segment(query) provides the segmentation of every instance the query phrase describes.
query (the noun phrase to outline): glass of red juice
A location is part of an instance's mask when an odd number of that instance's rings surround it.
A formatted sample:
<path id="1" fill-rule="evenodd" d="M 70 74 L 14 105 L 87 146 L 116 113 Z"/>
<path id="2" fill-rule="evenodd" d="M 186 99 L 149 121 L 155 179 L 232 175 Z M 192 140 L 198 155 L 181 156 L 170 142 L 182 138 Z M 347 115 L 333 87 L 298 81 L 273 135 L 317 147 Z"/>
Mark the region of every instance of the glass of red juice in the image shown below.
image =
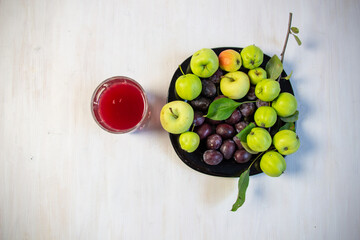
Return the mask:
<path id="1" fill-rule="evenodd" d="M 148 115 L 148 101 L 145 92 L 139 83 L 130 78 L 122 76 L 116 76 L 105 80 L 94 91 L 91 102 L 91 108 L 93 117 L 100 127 L 111 133 L 126 133 L 134 131 L 142 127 Z"/>

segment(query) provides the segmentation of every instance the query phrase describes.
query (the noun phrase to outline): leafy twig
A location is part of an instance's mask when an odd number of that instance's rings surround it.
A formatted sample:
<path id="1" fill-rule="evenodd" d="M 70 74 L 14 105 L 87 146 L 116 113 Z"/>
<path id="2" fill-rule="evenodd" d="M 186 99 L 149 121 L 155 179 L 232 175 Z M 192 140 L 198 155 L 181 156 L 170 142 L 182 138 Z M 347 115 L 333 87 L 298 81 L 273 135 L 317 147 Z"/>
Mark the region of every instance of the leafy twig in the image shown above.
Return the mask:
<path id="1" fill-rule="evenodd" d="M 265 68 L 269 78 L 276 80 L 280 83 L 281 75 L 283 68 L 283 64 L 285 52 L 287 46 L 289 35 L 293 35 L 298 45 L 302 45 L 301 41 L 297 35 L 299 32 L 299 28 L 291 26 L 292 22 L 292 13 L 289 13 L 289 17 L 288 28 L 284 45 L 281 54 L 281 58 L 280 60 L 276 54 L 267 63 Z M 238 196 L 236 201 L 233 205 L 231 211 L 235 211 L 243 205 L 245 201 L 246 192 L 249 182 L 250 169 L 252 166 L 264 153 L 274 149 L 273 147 L 266 151 L 262 152 L 256 157 L 245 171 L 240 175 L 238 185 Z M 281 119 L 287 123 L 281 129 L 287 129 L 294 130 L 294 123 L 297 119 L 299 113 L 295 113 L 295 114 L 285 119 Z M 215 104 L 211 107 L 219 108 L 223 108 L 227 107 L 229 112 L 226 118 L 230 115 L 233 110 L 233 105 L 237 105 L 239 103 L 230 101 L 222 104 L 225 106 L 214 106 L 218 104 Z M 242 134 L 241 131 L 237 136 L 241 141 L 245 149 L 246 143 L 242 141 L 244 141 L 249 131 L 244 129 Z M 282 79 L 289 80 L 292 74 L 292 72 L 287 76 Z M 212 112 L 209 107 L 208 116 Z M 219 99 L 219 103 L 222 101 L 228 101 Z M 252 128 L 249 125 L 248 128 Z"/>
<path id="2" fill-rule="evenodd" d="M 289 20 L 287 33 L 284 46 L 281 55 L 280 53 L 281 59 L 282 64 L 283 62 L 284 57 L 287 44 L 290 33 L 291 26 L 292 20 L 292 14 L 290 11 L 289 16 Z"/>
<path id="3" fill-rule="evenodd" d="M 288 40 L 290 33 L 291 26 L 292 20 L 292 14 L 290 11 L 289 16 L 288 28 L 287 32 L 284 45 L 283 48 L 283 49 L 280 55 L 281 59 L 280 58 L 281 63 L 283 63 L 285 52 L 288 41 Z M 277 81 L 280 82 L 281 78 L 281 73 L 280 76 L 279 76 Z"/>
<path id="4" fill-rule="evenodd" d="M 284 57 L 288 41 L 289 36 L 290 34 L 294 36 L 295 39 L 299 46 L 302 44 L 301 41 L 297 35 L 299 33 L 299 29 L 296 27 L 292 27 L 292 14 L 290 11 L 289 15 L 289 19 L 287 32 L 283 49 L 280 55 L 281 59 L 280 58 L 281 64 L 282 64 L 284 60 Z M 281 79 L 281 78 L 281 73 L 277 80 L 279 83 Z M 289 79 L 291 75 L 291 73 L 289 76 L 285 77 L 286 80 L 290 80 Z"/>

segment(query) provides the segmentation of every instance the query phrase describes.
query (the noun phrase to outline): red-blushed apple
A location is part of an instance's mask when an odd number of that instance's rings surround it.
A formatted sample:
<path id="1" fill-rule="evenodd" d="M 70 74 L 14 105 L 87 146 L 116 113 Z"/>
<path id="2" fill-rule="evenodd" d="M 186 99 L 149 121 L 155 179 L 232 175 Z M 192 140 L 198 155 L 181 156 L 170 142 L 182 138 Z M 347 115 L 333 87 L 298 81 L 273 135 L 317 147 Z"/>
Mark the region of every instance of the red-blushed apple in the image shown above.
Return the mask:
<path id="1" fill-rule="evenodd" d="M 228 72 L 234 72 L 240 69 L 242 62 L 241 58 L 240 53 L 236 51 L 231 49 L 229 49 L 222 51 L 219 55 L 219 64 L 221 69 Z"/>

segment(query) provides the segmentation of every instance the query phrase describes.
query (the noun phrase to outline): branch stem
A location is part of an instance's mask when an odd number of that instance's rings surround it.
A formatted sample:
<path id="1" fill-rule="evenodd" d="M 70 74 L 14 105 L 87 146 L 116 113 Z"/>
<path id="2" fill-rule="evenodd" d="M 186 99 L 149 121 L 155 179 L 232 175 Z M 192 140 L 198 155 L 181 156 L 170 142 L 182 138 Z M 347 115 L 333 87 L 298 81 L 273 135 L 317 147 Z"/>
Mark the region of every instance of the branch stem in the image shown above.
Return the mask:
<path id="1" fill-rule="evenodd" d="M 248 171 L 257 160 L 260 156 L 261 156 L 266 152 L 263 152 L 259 154 L 253 161 L 249 166 L 248 169 Z"/>
<path id="2" fill-rule="evenodd" d="M 283 64 L 283 61 L 285 53 L 286 48 L 288 41 L 288 40 L 290 33 L 291 26 L 292 20 L 292 13 L 289 13 L 289 17 L 288 28 L 286 37 L 285 42 L 281 55 L 281 61 Z"/>
<path id="3" fill-rule="evenodd" d="M 288 41 L 288 40 L 290 33 L 291 26 L 292 20 L 292 14 L 290 11 L 289 15 L 289 19 L 287 32 L 284 45 L 283 48 L 283 49 L 280 55 L 281 57 L 281 63 L 283 63 L 285 52 Z M 278 82 L 280 82 L 281 77 L 281 73 L 278 79 Z"/>

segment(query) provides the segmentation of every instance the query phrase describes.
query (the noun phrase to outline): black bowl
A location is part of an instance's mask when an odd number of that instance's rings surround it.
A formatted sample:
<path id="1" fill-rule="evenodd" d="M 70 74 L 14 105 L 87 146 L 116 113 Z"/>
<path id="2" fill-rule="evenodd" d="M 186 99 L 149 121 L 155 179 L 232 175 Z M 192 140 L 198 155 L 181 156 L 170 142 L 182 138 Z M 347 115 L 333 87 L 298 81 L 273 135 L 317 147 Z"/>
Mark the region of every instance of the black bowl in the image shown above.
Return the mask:
<path id="1" fill-rule="evenodd" d="M 187 165 L 193 169 L 202 173 L 215 176 L 228 177 L 236 177 L 240 176 L 242 172 L 246 170 L 257 155 L 253 155 L 252 159 L 247 163 L 240 164 L 232 160 L 224 160 L 219 164 L 214 166 L 206 164 L 202 159 L 204 151 L 206 150 L 202 143 L 197 150 L 193 153 L 189 153 L 181 149 L 178 141 L 179 135 L 177 134 L 169 134 L 172 145 L 175 151 L 181 160 Z M 175 89 L 175 83 L 178 77 L 182 75 L 179 67 L 175 72 L 170 83 L 168 94 L 167 102 L 178 100 L 182 100 L 177 95 Z M 290 81 L 281 79 L 280 84 L 281 88 L 281 92 L 288 92 L 294 94 Z M 181 64 L 181 68 L 187 73 L 191 73 L 190 65 L 191 55 Z M 259 166 L 259 161 L 256 161 L 252 166 L 250 170 L 250 175 L 254 175 L 262 172 Z M 220 48 L 212 48 L 218 56 L 222 50 L 231 49 L 241 52 L 242 48 L 232 47 L 222 47 Z M 261 67 L 265 69 L 265 64 L 269 61 L 271 57 L 264 54 L 264 58 Z M 243 67 L 239 70 L 246 73 L 249 71 Z M 281 76 L 287 76 L 284 70 Z M 278 124 L 282 124 L 281 122 Z"/>

